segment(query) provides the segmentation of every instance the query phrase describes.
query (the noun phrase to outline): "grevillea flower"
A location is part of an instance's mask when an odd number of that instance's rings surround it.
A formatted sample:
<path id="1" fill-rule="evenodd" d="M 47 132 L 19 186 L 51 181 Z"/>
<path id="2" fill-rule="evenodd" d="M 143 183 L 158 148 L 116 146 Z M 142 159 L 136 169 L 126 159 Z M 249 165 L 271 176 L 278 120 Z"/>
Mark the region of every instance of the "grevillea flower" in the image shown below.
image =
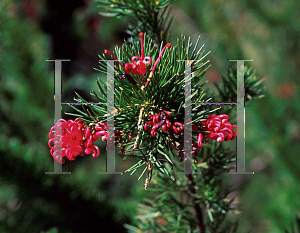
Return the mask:
<path id="1" fill-rule="evenodd" d="M 146 124 L 145 122 L 144 129 L 146 130 L 150 130 L 149 126 L 152 126 L 151 132 L 151 136 L 154 137 L 155 137 L 159 128 L 162 127 L 163 132 L 167 131 L 169 132 L 174 131 L 176 135 L 177 133 L 183 130 L 183 126 L 182 124 L 178 122 L 174 122 L 172 123 L 170 122 L 171 118 L 171 113 L 165 110 L 164 110 L 159 114 L 153 115 L 149 114 L 150 122 L 149 120 Z"/>
<path id="2" fill-rule="evenodd" d="M 218 116 L 210 115 L 206 121 L 202 122 L 198 122 L 203 125 L 203 131 L 207 131 L 210 133 L 205 133 L 205 137 L 207 142 L 212 139 L 213 140 L 217 140 L 218 142 L 227 141 L 235 139 L 238 133 L 238 129 L 236 125 L 232 125 L 229 121 L 228 123 L 229 118 L 227 115 L 223 114 Z M 202 147 L 202 140 L 204 139 L 204 135 L 200 132 L 198 135 L 198 148 Z M 197 125 L 193 125 L 193 130 L 195 131 L 199 131 L 199 129 Z M 233 130 L 233 128 L 236 128 L 236 134 Z"/>
<path id="3" fill-rule="evenodd" d="M 171 42 L 166 45 L 165 45 L 158 57 L 147 79 L 147 81 L 145 85 L 144 75 L 145 75 L 147 71 L 146 66 L 150 65 L 152 60 L 151 57 L 147 56 L 145 58 L 144 53 L 144 43 L 143 39 L 145 35 L 141 32 L 139 35 L 141 39 L 141 57 L 137 56 L 137 55 L 132 57 L 131 59 L 131 63 L 126 63 L 125 66 L 109 51 L 108 50 L 104 50 L 104 52 L 110 54 L 120 65 L 123 69 L 125 73 L 123 78 L 127 78 L 129 82 L 141 89 L 142 89 L 146 88 L 152 77 L 156 67 L 160 59 L 166 48 L 171 46 Z M 143 79 L 143 82 L 141 82 L 142 86 L 141 88 L 135 81 L 131 75 L 131 74 L 136 75 L 141 75 Z"/>
<path id="4" fill-rule="evenodd" d="M 131 63 L 126 63 L 125 66 L 125 71 L 130 72 L 135 75 L 144 75 L 146 72 L 146 65 L 150 65 L 151 61 L 151 58 L 148 56 L 144 57 L 144 44 L 143 42 L 144 34 L 141 32 L 139 35 L 141 39 L 141 57 L 137 56 L 133 56 L 131 60 L 133 62 Z"/>
<path id="5" fill-rule="evenodd" d="M 50 149 L 50 152 L 54 160 L 64 165 L 65 161 L 62 157 L 66 157 L 70 160 L 75 160 L 76 156 L 80 155 L 82 156 L 85 154 L 91 154 L 92 152 L 92 157 L 95 158 L 99 156 L 100 151 L 98 147 L 91 144 L 94 142 L 101 136 L 107 137 L 107 134 L 105 130 L 100 131 L 99 128 L 94 130 L 94 133 L 91 132 L 88 126 L 85 126 L 82 120 L 78 119 L 74 121 L 70 120 L 59 119 L 55 125 L 50 129 L 48 145 Z"/>

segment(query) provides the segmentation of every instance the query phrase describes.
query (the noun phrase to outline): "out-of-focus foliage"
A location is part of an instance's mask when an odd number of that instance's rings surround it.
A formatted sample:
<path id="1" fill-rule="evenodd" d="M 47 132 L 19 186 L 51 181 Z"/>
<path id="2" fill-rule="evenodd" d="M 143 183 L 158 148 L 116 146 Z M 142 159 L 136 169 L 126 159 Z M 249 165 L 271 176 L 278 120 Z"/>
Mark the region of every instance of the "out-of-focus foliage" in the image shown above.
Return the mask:
<path id="1" fill-rule="evenodd" d="M 222 85 L 215 83 L 216 88 L 218 89 L 218 93 L 221 93 L 214 99 L 218 99 L 219 102 L 236 102 L 237 98 L 237 67 L 235 64 L 234 66 L 228 68 L 226 75 L 225 74 L 222 78 Z M 255 72 L 252 68 L 248 68 L 246 65 L 244 72 L 244 83 L 245 97 L 245 101 L 247 101 L 264 97 L 262 93 L 263 89 L 263 84 L 262 86 L 263 79 L 259 79 L 255 76 Z"/>

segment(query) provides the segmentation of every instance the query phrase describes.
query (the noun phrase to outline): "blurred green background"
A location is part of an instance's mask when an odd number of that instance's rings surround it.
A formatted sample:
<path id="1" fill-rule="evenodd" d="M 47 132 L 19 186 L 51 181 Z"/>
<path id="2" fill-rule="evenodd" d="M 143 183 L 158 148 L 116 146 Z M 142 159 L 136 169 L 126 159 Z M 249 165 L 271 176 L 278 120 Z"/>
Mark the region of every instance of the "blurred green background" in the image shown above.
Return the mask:
<path id="1" fill-rule="evenodd" d="M 111 49 L 116 45 L 120 45 L 128 36 L 125 32 L 128 23 L 135 20 L 128 18 L 119 19 L 99 17 L 97 3 L 87 0 L 24 0 L 20 1 L 0 0 L 0 7 L 0 210 L 0 232 L 124 232 L 123 223 L 130 223 L 136 212 L 136 205 L 148 194 L 143 189 L 143 181 L 137 182 L 137 176 L 99 175 L 97 173 L 105 170 L 105 143 L 100 142 L 100 156 L 94 159 L 89 156 L 81 157 L 72 162 L 66 161 L 62 171 L 70 171 L 72 175 L 45 175 L 45 172 L 53 171 L 53 161 L 47 145 L 49 129 L 54 125 L 54 63 L 45 61 L 49 59 L 71 59 L 71 62 L 63 62 L 62 75 L 62 102 L 74 102 L 75 90 L 87 100 L 96 101 L 88 94 L 96 86 L 95 77 L 105 78 L 92 68 L 98 66 L 98 54 L 102 54 L 104 49 Z M 207 0 L 192 0 L 188 1 L 178 0 L 171 3 L 172 15 L 174 19 L 171 29 L 171 43 L 182 34 L 190 36 L 194 43 L 200 34 L 206 51 L 212 51 L 209 56 L 212 66 L 205 77 L 211 82 L 218 81 L 231 63 L 228 59 L 254 59 L 244 64 L 255 67 L 258 77 L 265 77 L 266 97 L 246 105 L 246 171 L 254 171 L 255 175 L 231 176 L 232 182 L 238 187 L 236 202 L 242 205 L 242 209 L 239 232 L 282 232 L 295 224 L 295 218 L 300 209 L 300 112 L 299 95 L 300 51 L 300 2 L 296 0 Z M 130 160 L 122 161 L 121 155 L 116 161 L 116 171 L 124 171 L 134 161 Z M 69 106 L 63 106 L 61 112 L 73 112 Z M 74 119 L 64 114 L 64 119 Z"/>

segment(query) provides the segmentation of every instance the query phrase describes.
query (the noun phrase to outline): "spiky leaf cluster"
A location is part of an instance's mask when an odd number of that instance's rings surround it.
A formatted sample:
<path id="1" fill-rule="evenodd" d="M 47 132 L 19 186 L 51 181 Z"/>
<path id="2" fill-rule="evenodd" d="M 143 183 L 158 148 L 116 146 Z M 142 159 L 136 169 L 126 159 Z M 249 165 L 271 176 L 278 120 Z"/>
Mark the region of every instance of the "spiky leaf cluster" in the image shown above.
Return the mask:
<path id="1" fill-rule="evenodd" d="M 95 1 L 100 4 L 98 5 L 101 9 L 101 15 L 109 17 L 115 17 L 130 16 L 133 23 L 129 24 L 129 28 L 126 32 L 130 35 L 137 38 L 140 31 L 145 32 L 153 39 L 155 43 L 160 44 L 162 41 L 167 42 L 170 35 L 168 32 L 170 28 L 172 22 L 172 18 L 170 16 L 170 11 L 166 8 L 173 0 L 137 0 L 139 1 L 131 0 L 97 0 Z"/>
<path id="2" fill-rule="evenodd" d="M 140 161 L 124 172 L 134 172 L 141 167 L 145 167 L 143 174 L 146 172 L 149 162 L 161 172 L 169 174 L 161 160 L 167 161 L 172 164 L 176 155 L 173 150 L 174 146 L 182 144 L 183 136 L 169 134 L 160 130 L 155 138 L 150 135 L 150 131 L 145 131 L 143 126 L 139 133 L 137 123 L 142 108 L 142 123 L 148 122 L 148 114 L 158 114 L 163 110 L 171 112 L 172 120 L 179 122 L 184 123 L 184 108 L 185 98 L 184 94 L 185 76 L 185 64 L 184 60 L 194 60 L 191 64 L 191 69 L 192 73 L 191 78 L 191 103 L 202 103 L 210 101 L 211 98 L 206 98 L 201 86 L 197 84 L 209 67 L 209 61 L 203 61 L 209 53 L 203 54 L 203 45 L 198 49 L 199 38 L 194 46 L 182 36 L 180 40 L 178 39 L 177 44 L 167 49 L 163 54 L 148 86 L 143 90 L 134 85 L 126 78 L 120 78 L 124 73 L 123 69 L 116 61 L 114 66 L 115 74 L 114 78 L 115 84 L 114 90 L 115 97 L 114 101 L 115 105 L 114 121 L 116 130 L 120 130 L 124 138 L 128 138 L 131 133 L 133 141 L 121 144 L 126 148 L 126 156 L 136 156 Z M 80 118 L 92 126 L 99 122 L 106 122 L 108 117 L 112 117 L 112 115 L 107 113 L 107 85 L 98 78 L 97 83 L 99 90 L 97 91 L 92 90 L 92 94 L 103 104 L 97 105 L 83 106 L 84 112 L 79 110 L 74 107 L 80 114 L 72 114 Z M 132 78 L 141 86 L 145 84 L 146 78 L 150 75 L 150 70 L 162 49 L 163 43 L 158 49 L 151 39 L 147 40 L 145 35 L 145 45 L 144 47 L 145 55 L 151 57 L 152 61 L 145 75 L 132 75 Z M 131 58 L 136 55 L 141 56 L 140 51 L 140 42 L 134 40 L 131 44 L 124 42 L 124 46 L 115 48 L 114 54 L 123 65 L 127 62 L 131 62 Z M 200 105 L 195 105 L 192 110 L 192 117 L 193 121 L 199 121 L 205 119 L 207 115 L 215 111 Z M 108 66 L 106 60 L 110 60 L 110 56 L 104 56 L 100 56 L 100 68 L 98 71 L 105 73 L 112 68 Z M 140 151 L 131 152 L 139 134 L 139 139 Z M 77 94 L 81 103 L 89 103 Z M 193 140 L 196 141 L 196 133 Z M 173 158 L 169 157 L 173 154 Z"/>

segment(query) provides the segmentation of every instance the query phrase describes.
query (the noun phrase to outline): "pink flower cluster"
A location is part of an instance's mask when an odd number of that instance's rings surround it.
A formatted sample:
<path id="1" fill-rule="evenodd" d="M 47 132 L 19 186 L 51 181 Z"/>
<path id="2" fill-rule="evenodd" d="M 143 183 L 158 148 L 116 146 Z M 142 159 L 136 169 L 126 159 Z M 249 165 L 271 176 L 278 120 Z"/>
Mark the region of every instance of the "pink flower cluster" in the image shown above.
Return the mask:
<path id="1" fill-rule="evenodd" d="M 99 156 L 100 151 L 98 147 L 91 144 L 94 142 L 102 135 L 102 141 L 107 140 L 107 136 L 106 123 L 98 123 L 92 133 L 89 127 L 84 125 L 83 121 L 79 119 L 67 121 L 63 119 L 59 119 L 55 125 L 50 129 L 48 145 L 50 149 L 50 152 L 54 160 L 64 165 L 65 161 L 62 157 L 66 157 L 70 160 L 75 160 L 76 156 L 80 155 L 82 156 L 85 154 L 91 154 L 92 152 L 92 157 L 95 158 Z"/>
<path id="2" fill-rule="evenodd" d="M 153 115 L 149 114 L 150 122 L 149 120 L 146 124 L 145 122 L 144 128 L 145 130 L 149 130 L 151 129 L 147 126 L 152 126 L 151 132 L 151 136 L 154 137 L 156 136 L 157 131 L 161 126 L 163 131 L 163 132 L 168 131 L 168 132 L 175 131 L 176 134 L 184 129 L 182 124 L 178 122 L 174 122 L 172 123 L 170 122 L 171 118 L 170 112 L 164 110 L 159 114 Z"/>
<path id="3" fill-rule="evenodd" d="M 202 141 L 205 135 L 206 142 L 207 142 L 212 139 L 212 140 L 216 140 L 219 142 L 231 140 L 235 139 L 238 133 L 238 129 L 236 125 L 232 125 L 229 121 L 228 123 L 229 118 L 227 115 L 223 114 L 218 116 L 210 115 L 207 120 L 203 122 L 201 121 L 198 123 L 203 125 L 203 131 L 207 131 L 210 133 L 205 133 L 204 135 L 201 133 L 198 134 L 198 147 L 201 148 L 202 146 Z M 193 130 L 196 131 L 200 131 L 200 130 L 197 125 L 193 125 Z M 233 130 L 233 128 L 236 128 L 236 134 Z"/>

